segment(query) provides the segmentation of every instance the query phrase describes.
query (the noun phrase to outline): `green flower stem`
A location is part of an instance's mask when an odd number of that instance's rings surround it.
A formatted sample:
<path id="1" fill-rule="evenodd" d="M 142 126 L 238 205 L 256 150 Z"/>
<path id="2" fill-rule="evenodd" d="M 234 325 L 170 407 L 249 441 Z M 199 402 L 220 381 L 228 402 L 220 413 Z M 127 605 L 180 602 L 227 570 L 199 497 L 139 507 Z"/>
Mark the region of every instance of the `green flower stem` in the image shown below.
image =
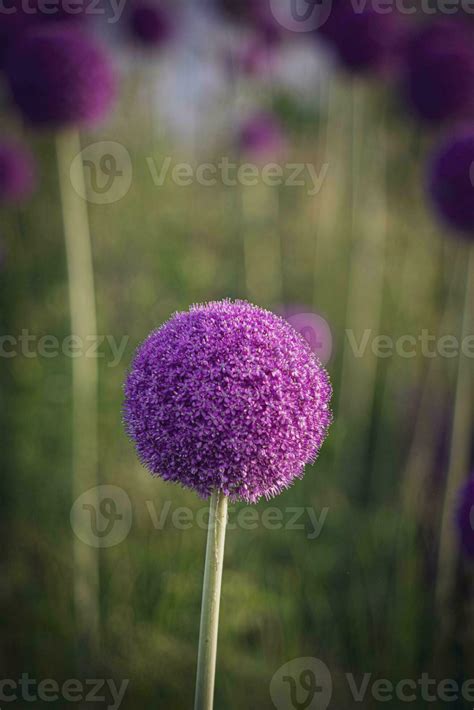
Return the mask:
<path id="1" fill-rule="evenodd" d="M 471 360 L 461 353 L 459 354 L 449 464 L 441 522 L 441 528 L 439 546 L 436 597 L 437 606 L 441 612 L 449 603 L 451 591 L 454 583 L 459 556 L 453 516 L 457 497 L 460 487 L 469 474 L 469 463 L 472 428 L 472 389 Z M 467 261 L 464 303 L 461 331 L 461 342 L 472 332 L 473 320 L 472 305 L 474 298 L 474 247 L 470 247 Z"/>
<path id="2" fill-rule="evenodd" d="M 85 194 L 82 161 L 73 159 L 81 152 L 80 136 L 75 129 L 57 134 L 56 146 L 67 265 L 71 333 L 84 344 L 97 334 L 95 295 L 91 243 L 87 204 L 75 189 Z M 81 357 L 72 358 L 73 415 L 72 492 L 74 500 L 87 490 L 96 486 L 98 481 L 98 440 L 97 427 L 98 367 L 96 358 L 88 357 L 83 353 Z M 96 546 L 85 544 L 75 535 L 73 539 L 74 599 L 80 645 L 94 646 L 98 640 L 99 626 L 99 555 Z M 90 535 L 90 521 L 84 518 L 84 536 Z"/>
<path id="3" fill-rule="evenodd" d="M 207 543 L 202 601 L 200 630 L 195 698 L 195 710 L 211 710 L 213 709 L 219 614 L 227 516 L 228 498 L 221 493 L 214 491 L 210 501 L 210 513 Z"/>

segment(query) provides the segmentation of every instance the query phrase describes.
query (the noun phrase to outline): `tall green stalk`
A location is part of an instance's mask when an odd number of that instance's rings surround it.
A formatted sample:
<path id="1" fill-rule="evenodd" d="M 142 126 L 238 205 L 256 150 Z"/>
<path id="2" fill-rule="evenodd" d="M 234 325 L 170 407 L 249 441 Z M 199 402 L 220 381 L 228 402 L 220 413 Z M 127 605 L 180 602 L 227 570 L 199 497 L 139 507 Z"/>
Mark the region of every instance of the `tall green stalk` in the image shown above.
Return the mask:
<path id="1" fill-rule="evenodd" d="M 78 192 L 85 194 L 83 166 L 81 161 L 73 160 L 81 151 L 80 137 L 76 129 L 57 134 L 56 145 L 67 264 L 71 334 L 82 344 L 81 356 L 72 358 L 73 443 L 72 462 L 72 492 L 74 500 L 89 489 L 98 485 L 98 434 L 97 429 L 98 411 L 98 367 L 97 358 L 85 356 L 87 345 L 97 334 L 95 293 L 90 232 L 87 205 Z M 90 520 L 85 516 L 77 523 L 84 526 L 83 535 L 73 535 L 74 598 L 79 645 L 93 647 L 98 643 L 99 629 L 99 552 L 96 546 L 85 544 L 80 538 L 90 538 Z"/>
<path id="2" fill-rule="evenodd" d="M 458 363 L 449 464 L 442 515 L 439 545 L 436 593 L 436 601 L 439 611 L 443 611 L 449 604 L 451 591 L 454 584 L 459 555 L 453 516 L 457 497 L 460 487 L 469 473 L 470 453 L 472 429 L 472 365 L 470 360 L 460 351 Z M 474 248 L 470 247 L 466 268 L 465 294 L 461 330 L 461 342 L 472 333 L 473 321 L 474 279 Z"/>
<path id="3" fill-rule="evenodd" d="M 195 702 L 195 710 L 212 710 L 214 701 L 215 670 L 216 665 L 219 615 L 227 517 L 228 498 L 221 493 L 214 491 L 210 501 L 210 513 L 206 553 L 200 629 L 196 685 Z"/>

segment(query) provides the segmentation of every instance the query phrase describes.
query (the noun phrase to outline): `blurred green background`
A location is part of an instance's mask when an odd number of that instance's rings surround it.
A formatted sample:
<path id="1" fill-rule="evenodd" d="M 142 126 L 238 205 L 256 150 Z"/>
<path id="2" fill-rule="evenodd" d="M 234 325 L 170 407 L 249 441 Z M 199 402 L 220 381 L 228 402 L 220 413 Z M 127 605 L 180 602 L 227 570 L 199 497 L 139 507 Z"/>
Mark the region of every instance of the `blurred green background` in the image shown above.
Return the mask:
<path id="1" fill-rule="evenodd" d="M 100 550 L 101 644 L 78 663 L 73 595 L 71 445 L 71 358 L 16 355 L 2 361 L 0 418 L 4 442 L 0 505 L 4 559 L 0 576 L 2 678 L 18 678 L 23 671 L 35 679 L 109 678 L 130 680 L 121 708 L 192 708 L 206 531 L 195 521 L 186 531 L 173 524 L 172 513 L 183 506 L 198 514 L 206 504 L 192 493 L 151 478 L 139 463 L 121 424 L 122 384 L 136 345 L 174 312 L 192 303 L 223 298 L 244 298 L 276 311 L 286 305 L 323 315 L 333 332 L 333 354 L 327 366 L 333 383 L 335 420 L 318 462 L 308 467 L 304 479 L 276 499 L 256 505 L 260 517 L 268 507 L 281 509 L 285 522 L 294 506 L 326 515 L 320 536 L 313 540 L 311 520 L 302 514 L 302 529 L 269 529 L 259 521 L 255 529 L 236 526 L 227 537 L 217 672 L 216 709 L 273 708 L 268 688 L 275 672 L 288 660 L 307 656 L 321 659 L 331 670 L 334 686 L 333 707 L 356 707 L 344 676 L 417 680 L 423 672 L 461 682 L 473 672 L 471 583 L 465 565 L 456 565 L 450 605 L 435 609 L 436 559 L 449 445 L 456 359 L 399 356 L 376 357 L 369 347 L 361 358 L 350 349 L 349 328 L 358 343 L 366 329 L 394 338 L 423 331 L 459 335 L 467 245 L 442 233 L 426 205 L 422 158 L 432 139 L 401 113 L 391 93 L 382 85 L 337 75 L 328 79 L 325 92 L 302 107 L 283 91 L 269 91 L 264 100 L 285 126 L 288 142 L 287 163 L 328 164 L 327 176 L 318 195 L 308 195 L 307 187 L 225 186 L 154 184 L 147 160 L 216 164 L 223 155 L 240 160 L 231 143 L 218 134 L 209 144 L 180 145 L 163 130 L 149 130 L 158 119 L 147 104 L 149 76 L 137 66 L 124 81 L 121 100 L 111 120 L 93 133 L 82 133 L 82 145 L 112 140 L 126 147 L 134 172 L 129 192 L 114 204 L 89 204 L 100 334 L 127 341 L 123 355 L 113 367 L 107 343 L 101 345 L 99 414 L 100 484 L 121 487 L 132 503 L 131 531 L 120 544 Z M 3 334 L 55 335 L 60 341 L 70 334 L 67 283 L 54 139 L 47 135 L 29 136 L 39 161 L 40 189 L 27 205 L 2 211 L 1 325 Z M 161 530 L 152 515 L 170 510 Z M 368 692 L 363 707 L 379 705 Z M 427 707 L 421 698 L 412 707 Z M 142 82 L 137 101 L 136 80 Z"/>

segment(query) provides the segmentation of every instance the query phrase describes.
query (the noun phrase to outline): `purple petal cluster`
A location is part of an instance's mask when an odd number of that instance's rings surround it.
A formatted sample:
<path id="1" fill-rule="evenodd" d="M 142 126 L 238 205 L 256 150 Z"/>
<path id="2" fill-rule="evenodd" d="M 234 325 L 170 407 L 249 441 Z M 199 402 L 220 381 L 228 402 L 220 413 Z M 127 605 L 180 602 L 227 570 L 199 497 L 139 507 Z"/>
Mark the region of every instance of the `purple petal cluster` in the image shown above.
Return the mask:
<path id="1" fill-rule="evenodd" d="M 461 491 L 456 517 L 462 550 L 469 557 L 474 558 L 474 477 L 473 475 Z"/>
<path id="2" fill-rule="evenodd" d="M 399 54 L 404 33 L 404 29 L 397 12 L 381 13 L 370 7 L 355 9 L 350 2 L 339 1 L 335 4 L 327 21 L 317 32 L 331 43 L 334 47 L 341 64 L 351 71 L 358 72 L 382 70 L 390 66 Z"/>
<path id="3" fill-rule="evenodd" d="M 137 43 L 147 47 L 154 48 L 160 47 L 169 40 L 173 33 L 173 25 L 170 14 L 162 4 L 145 0 L 141 0 L 132 7 L 130 14 L 129 25 L 131 34 Z"/>
<path id="4" fill-rule="evenodd" d="M 0 202 L 5 203 L 11 203 L 20 202 L 30 196 L 34 189 L 35 185 L 35 167 L 32 155 L 25 147 L 15 144 L 2 142 L 0 145 Z"/>
<path id="5" fill-rule="evenodd" d="M 239 135 L 239 148 L 243 153 L 256 158 L 263 157 L 267 158 L 276 157 L 284 151 L 285 145 L 285 140 L 282 128 L 276 117 L 270 113 L 266 112 L 260 112 L 251 116 L 241 125 Z"/>
<path id="6" fill-rule="evenodd" d="M 438 214 L 445 223 L 469 237 L 474 238 L 474 127 L 457 131 L 445 141 L 437 151 L 429 166 L 428 177 L 428 188 L 431 199 Z"/>
<path id="7" fill-rule="evenodd" d="M 9 54 L 7 62 L 7 73 L 13 99 L 27 120 L 35 125 L 59 128 L 75 125 L 92 124 L 103 118 L 109 109 L 115 95 L 115 77 L 109 58 L 100 45 L 76 23 L 57 23 L 28 30 L 14 46 Z"/>
<path id="8" fill-rule="evenodd" d="M 417 117 L 428 123 L 438 123 L 474 117 L 474 37 L 462 23 L 442 21 L 423 28 L 409 41 L 402 83 L 402 91 L 408 104 Z"/>
<path id="9" fill-rule="evenodd" d="M 305 464 L 316 459 L 331 422 L 330 402 L 331 386 L 327 374 L 303 338 L 282 318 L 246 302 L 225 300 L 191 307 L 189 311 L 177 313 L 163 326 L 152 333 L 138 349 L 125 384 L 124 420 L 127 432 L 135 443 L 140 459 L 153 474 L 193 489 L 205 498 L 216 488 L 235 500 L 255 502 L 263 496 L 270 499 L 291 485 L 295 478 L 302 477 Z"/>

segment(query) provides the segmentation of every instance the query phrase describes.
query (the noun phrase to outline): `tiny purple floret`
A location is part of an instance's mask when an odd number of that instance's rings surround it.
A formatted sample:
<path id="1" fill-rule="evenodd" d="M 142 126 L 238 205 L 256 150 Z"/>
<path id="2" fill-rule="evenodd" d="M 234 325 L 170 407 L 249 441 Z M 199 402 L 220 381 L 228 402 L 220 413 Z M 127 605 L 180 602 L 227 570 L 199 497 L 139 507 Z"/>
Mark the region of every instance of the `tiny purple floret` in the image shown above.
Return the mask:
<path id="1" fill-rule="evenodd" d="M 128 434 L 135 443 L 139 457 L 152 474 L 194 490 L 204 498 L 216 489 L 233 499 L 254 503 L 262 497 L 270 498 L 280 493 L 303 475 L 305 465 L 315 460 L 326 436 L 331 420 L 330 401 L 332 391 L 328 375 L 303 338 L 282 318 L 246 302 L 225 300 L 191 307 L 189 311 L 176 313 L 167 323 L 152 333 L 138 349 L 125 383 L 124 421 Z"/>

